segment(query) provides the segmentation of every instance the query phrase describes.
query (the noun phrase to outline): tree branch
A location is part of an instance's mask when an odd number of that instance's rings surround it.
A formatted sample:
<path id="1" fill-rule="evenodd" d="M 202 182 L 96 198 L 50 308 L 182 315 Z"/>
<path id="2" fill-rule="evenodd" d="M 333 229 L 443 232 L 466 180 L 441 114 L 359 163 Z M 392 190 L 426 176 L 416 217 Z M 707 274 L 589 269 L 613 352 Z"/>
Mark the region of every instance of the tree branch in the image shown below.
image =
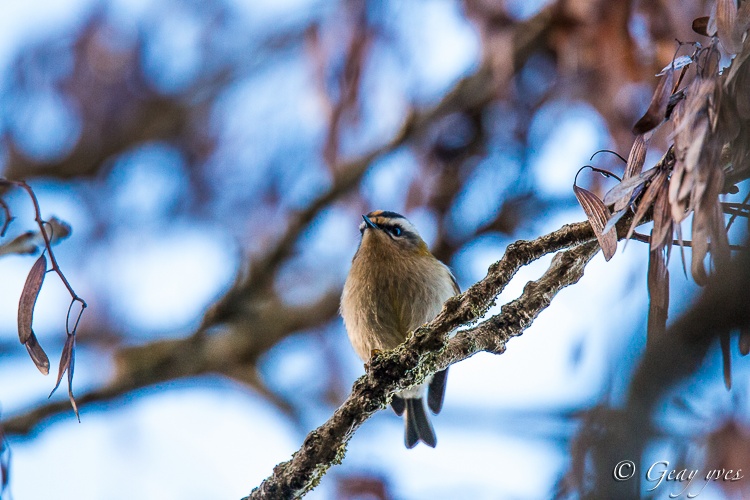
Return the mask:
<path id="1" fill-rule="evenodd" d="M 141 346 L 123 348 L 115 355 L 116 373 L 113 379 L 102 388 L 96 389 L 76 397 L 79 407 L 112 400 L 134 390 L 171 380 L 209 373 L 216 373 L 233 377 L 254 367 L 254 361 L 282 338 L 300 329 L 316 327 L 328 321 L 338 308 L 339 294 L 338 290 L 330 292 L 314 303 L 306 306 L 291 307 L 278 303 L 269 304 L 266 308 L 259 310 L 244 323 L 242 329 L 231 329 L 206 335 L 194 335 L 184 338 L 160 340 Z M 67 410 L 68 406 L 54 400 L 3 421 L 0 425 L 8 435 L 29 434 L 43 420 Z M 254 387 L 263 393 L 264 387 Z M 248 383 L 246 374 L 241 381 Z"/>
<path id="2" fill-rule="evenodd" d="M 293 498 L 301 496 L 316 486 L 329 467 L 342 461 L 345 453 L 346 444 L 360 425 L 377 411 L 386 407 L 395 392 L 419 383 L 432 374 L 479 351 L 504 352 L 507 341 L 523 332 L 561 289 L 579 280 L 586 265 L 599 248 L 588 223 L 576 223 L 531 241 L 519 241 L 509 246 L 504 257 L 490 268 L 487 276 L 460 295 L 448 300 L 439 315 L 427 325 L 420 328 L 403 344 L 394 350 L 379 354 L 370 360 L 365 374 L 355 382 L 351 394 L 326 423 L 309 433 L 299 451 L 288 461 L 276 466 L 272 475 L 262 482 L 246 499 Z M 521 297 L 505 305 L 499 314 L 449 339 L 449 334 L 458 327 L 471 323 L 484 315 L 507 284 L 521 267 L 549 253 L 568 247 L 575 247 L 554 257 L 550 267 L 538 281 L 527 284 Z"/>

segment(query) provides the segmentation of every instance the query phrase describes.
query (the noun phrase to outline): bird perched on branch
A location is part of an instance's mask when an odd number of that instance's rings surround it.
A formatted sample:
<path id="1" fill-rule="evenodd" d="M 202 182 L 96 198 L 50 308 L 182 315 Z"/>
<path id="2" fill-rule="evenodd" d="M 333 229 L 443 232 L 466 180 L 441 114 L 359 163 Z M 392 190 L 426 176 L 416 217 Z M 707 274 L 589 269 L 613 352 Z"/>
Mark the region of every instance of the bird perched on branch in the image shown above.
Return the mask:
<path id="1" fill-rule="evenodd" d="M 377 210 L 362 216 L 364 221 L 360 224 L 361 240 L 346 281 L 341 300 L 341 312 L 351 343 L 360 358 L 367 363 L 374 350 L 390 350 L 402 343 L 409 332 L 430 321 L 439 313 L 445 300 L 460 292 L 457 283 L 449 268 L 433 256 L 415 228 L 404 216 L 394 212 Z M 430 409 L 435 415 L 441 410 L 444 399 L 447 369 L 436 374 L 422 384 L 405 390 L 394 396 L 391 405 L 396 413 L 405 417 L 405 446 L 412 449 L 420 440 L 433 448 L 436 444 L 436 437 L 424 406 L 425 395 Z"/>

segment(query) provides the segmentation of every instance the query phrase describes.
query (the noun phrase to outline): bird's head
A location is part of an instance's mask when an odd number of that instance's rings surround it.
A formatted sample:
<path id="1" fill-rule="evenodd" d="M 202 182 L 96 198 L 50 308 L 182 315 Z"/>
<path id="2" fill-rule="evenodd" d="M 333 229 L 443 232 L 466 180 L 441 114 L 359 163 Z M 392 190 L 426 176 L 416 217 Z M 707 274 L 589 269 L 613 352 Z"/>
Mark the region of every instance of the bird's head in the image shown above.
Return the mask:
<path id="1" fill-rule="evenodd" d="M 403 216 L 397 213 L 389 211 L 376 210 L 362 216 L 363 220 L 359 228 L 362 235 L 360 249 L 365 249 L 379 253 L 398 255 L 431 256 L 426 244 L 421 237 L 412 223 Z"/>

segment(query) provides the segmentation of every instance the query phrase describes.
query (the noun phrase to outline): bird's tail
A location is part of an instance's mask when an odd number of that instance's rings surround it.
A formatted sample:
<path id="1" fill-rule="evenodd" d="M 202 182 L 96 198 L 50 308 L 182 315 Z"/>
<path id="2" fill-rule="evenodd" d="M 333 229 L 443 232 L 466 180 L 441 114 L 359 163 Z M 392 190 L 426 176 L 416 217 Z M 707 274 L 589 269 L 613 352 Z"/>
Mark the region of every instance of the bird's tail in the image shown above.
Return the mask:
<path id="1" fill-rule="evenodd" d="M 420 440 L 432 448 L 436 447 L 436 436 L 427 415 L 422 398 L 404 398 L 405 406 L 404 416 L 405 424 L 405 444 L 407 448 L 412 449 Z"/>

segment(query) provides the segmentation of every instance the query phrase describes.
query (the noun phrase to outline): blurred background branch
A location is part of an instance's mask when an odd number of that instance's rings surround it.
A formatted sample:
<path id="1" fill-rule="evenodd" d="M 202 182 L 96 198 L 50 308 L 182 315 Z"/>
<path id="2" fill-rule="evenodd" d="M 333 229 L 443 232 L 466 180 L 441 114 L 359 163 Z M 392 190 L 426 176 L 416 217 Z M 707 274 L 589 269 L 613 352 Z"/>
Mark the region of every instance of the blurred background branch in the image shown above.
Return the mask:
<path id="1" fill-rule="evenodd" d="M 496 82 L 489 67 L 481 66 L 475 73 L 458 81 L 439 103 L 426 110 L 410 109 L 404 124 L 391 140 L 358 158 L 331 166 L 334 173 L 330 188 L 316 198 L 305 208 L 287 215 L 285 227 L 274 243 L 243 267 L 250 271 L 238 275 L 233 286 L 209 309 L 196 333 L 184 339 L 161 341 L 134 347 L 126 347 L 114 354 L 117 364 L 114 379 L 107 388 L 79 398 L 85 404 L 118 396 L 125 392 L 172 379 L 214 372 L 229 376 L 239 376 L 241 381 L 267 395 L 272 395 L 252 368 L 266 351 L 294 332 L 318 326 L 335 316 L 338 306 L 338 290 L 322 297 L 319 301 L 301 308 L 285 306 L 275 294 L 272 285 L 279 269 L 293 254 L 299 239 L 321 212 L 357 187 L 374 162 L 408 142 L 424 136 L 435 124 L 448 115 L 467 112 L 487 105 L 500 89 L 508 85 L 511 68 L 507 66 L 501 73 L 505 79 Z M 61 409 L 57 404 L 47 405 L 47 411 L 35 409 L 29 414 L 5 422 L 4 427 L 8 433 L 29 432 L 35 423 L 34 418 L 46 417 Z M 528 21 L 511 27 L 516 33 L 543 32 L 552 26 L 553 8 L 548 8 Z M 539 36 L 525 38 L 513 47 L 516 52 L 509 54 L 506 64 L 522 64 L 524 57 L 533 52 L 532 42 L 538 41 Z M 446 179 L 442 184 L 455 192 L 439 202 L 443 212 L 447 211 L 461 184 Z M 439 242 L 437 254 L 448 261 L 452 253 L 447 242 Z M 480 234 L 499 221 L 502 212 L 478 230 Z M 339 132 L 332 124 L 327 137 Z M 222 333 L 208 334 L 214 328 L 222 329 Z M 469 151 L 462 153 L 464 162 L 470 155 Z M 133 142 L 140 142 L 139 138 L 128 138 Z M 282 408 L 289 411 L 289 406 L 283 403 Z M 52 166 L 55 171 L 64 167 Z"/>

